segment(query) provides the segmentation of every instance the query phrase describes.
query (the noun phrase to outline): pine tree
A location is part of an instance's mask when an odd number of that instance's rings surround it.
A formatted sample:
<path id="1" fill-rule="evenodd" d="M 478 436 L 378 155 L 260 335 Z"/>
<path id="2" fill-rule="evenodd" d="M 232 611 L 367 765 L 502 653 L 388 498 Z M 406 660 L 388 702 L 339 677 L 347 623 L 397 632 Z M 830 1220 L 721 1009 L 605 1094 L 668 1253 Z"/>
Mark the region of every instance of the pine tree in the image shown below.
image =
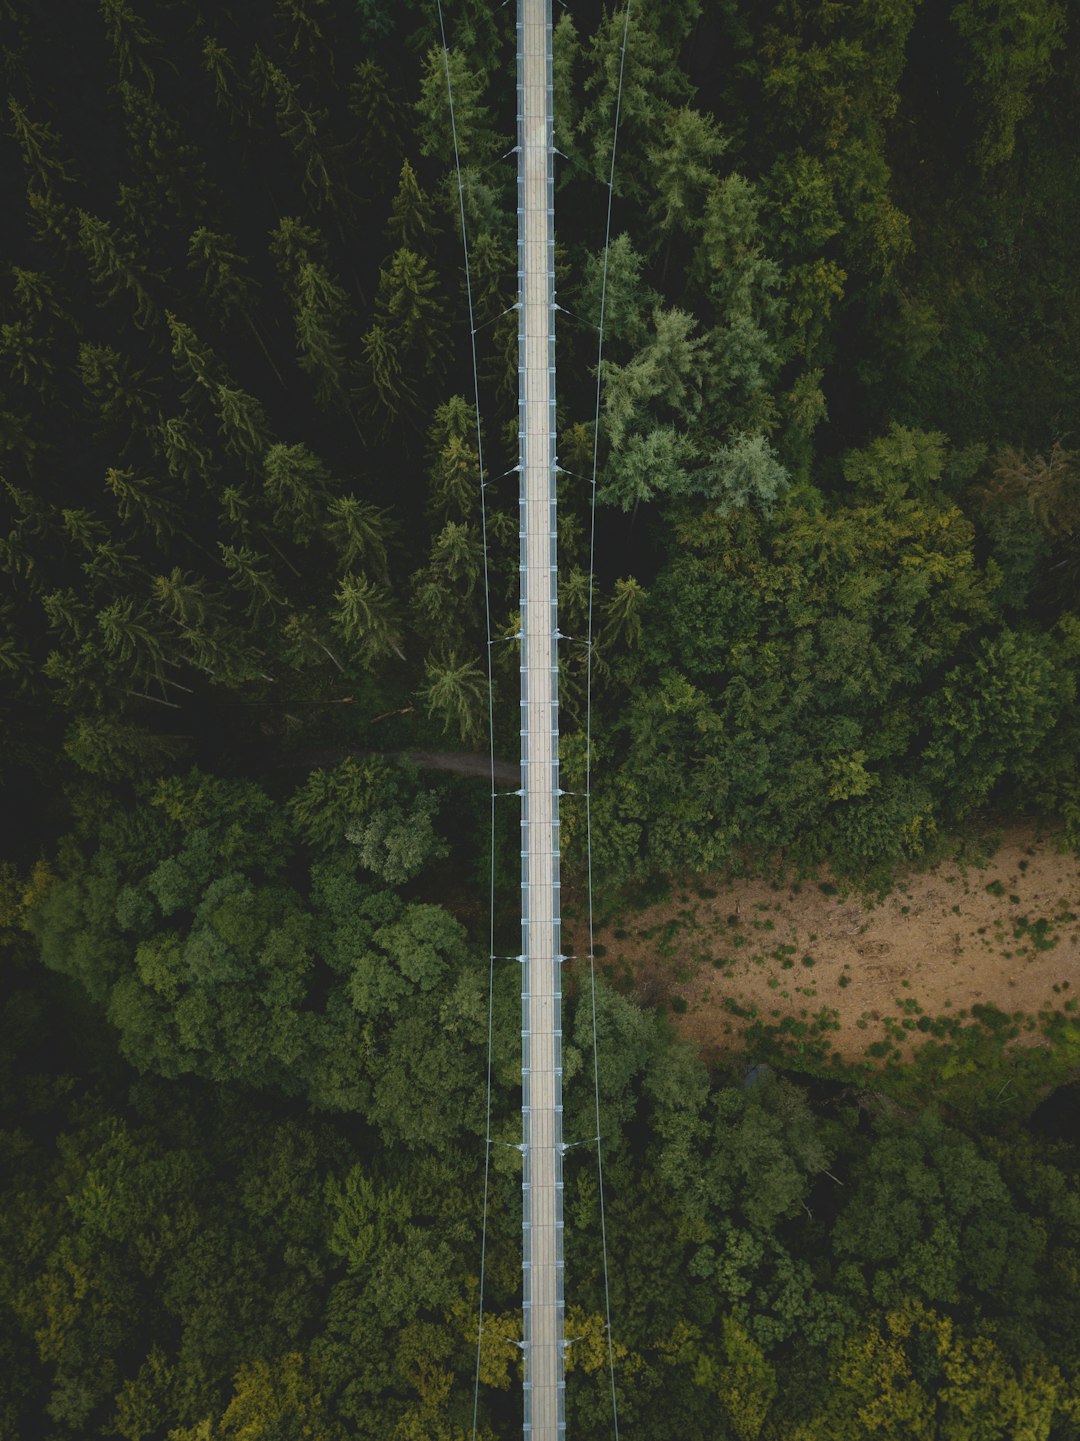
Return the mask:
<path id="1" fill-rule="evenodd" d="M 181 399 L 188 406 L 213 404 L 217 397 L 217 390 L 223 379 L 223 367 L 211 348 L 199 340 L 191 326 L 179 320 L 171 311 L 166 311 L 166 319 L 172 342 L 173 369 L 179 386 Z"/>
<path id="2" fill-rule="evenodd" d="M 151 679 L 161 685 L 164 680 L 164 666 L 172 650 L 159 632 L 147 607 L 129 596 L 114 601 L 96 616 L 107 655 L 116 659 L 124 667 L 129 684 L 145 685 Z"/>
<path id="3" fill-rule="evenodd" d="M 270 424 L 261 403 L 249 393 L 239 388 L 219 384 L 216 393 L 216 407 L 219 425 L 224 441 L 226 451 L 240 459 L 252 474 L 258 474 L 272 439 Z"/>
<path id="4" fill-rule="evenodd" d="M 242 318 L 281 384 L 285 383 L 272 357 L 255 319 L 259 285 L 247 272 L 248 264 L 237 248 L 237 243 L 231 236 L 218 233 L 201 226 L 193 232 L 188 244 L 188 266 L 197 276 L 200 292 L 218 321 L 220 327 L 224 330 L 235 316 Z"/>
<path id="5" fill-rule="evenodd" d="M 119 235 L 108 222 L 79 209 L 79 243 L 86 257 L 92 282 L 105 291 L 111 301 L 125 295 L 131 303 L 136 327 L 142 330 L 159 313 L 146 285 L 154 279 L 137 263 L 130 240 Z"/>
<path id="6" fill-rule="evenodd" d="M 0 607 L 0 673 L 6 676 L 9 685 L 14 685 L 17 694 L 31 689 L 35 670 L 34 664 L 23 645 L 24 635 L 15 618 L 15 607 L 5 604 Z"/>
<path id="7" fill-rule="evenodd" d="M 623 66 L 624 9 L 608 13 L 592 37 L 590 60 L 592 68 L 584 87 L 592 97 L 581 120 L 582 149 L 589 157 L 591 172 L 606 184 L 609 175 L 615 107 L 620 94 L 619 162 L 615 181 L 617 194 L 648 204 L 654 190 L 646 153 L 661 140 L 664 123 L 671 110 L 690 101 L 692 85 L 680 62 L 680 49 L 686 30 L 686 5 L 651 11 L 631 10 Z M 689 0 L 695 10 L 696 0 Z"/>
<path id="8" fill-rule="evenodd" d="M 164 615 L 183 631 L 199 630 L 223 623 L 224 609 L 218 599 L 211 594 L 208 582 L 203 578 L 194 577 L 175 566 L 169 574 L 155 576 L 152 585 L 153 595 Z"/>
<path id="9" fill-rule="evenodd" d="M 47 121 L 33 121 L 12 95 L 8 97 L 8 109 L 12 119 L 14 136 L 21 150 L 29 193 L 55 200 L 54 185 L 74 183 L 66 162 L 60 158 L 60 139 Z"/>
<path id="10" fill-rule="evenodd" d="M 313 260 L 326 264 L 326 249 L 325 242 L 320 232 L 294 216 L 284 216 L 270 235 L 270 252 L 284 281 L 289 283 L 301 265 Z"/>
<path id="11" fill-rule="evenodd" d="M 49 628 L 56 632 L 67 644 L 77 646 L 84 642 L 91 634 L 94 620 L 94 613 L 87 601 L 73 589 L 69 587 L 41 596 L 41 603 Z"/>
<path id="12" fill-rule="evenodd" d="M 376 303 L 376 321 L 388 331 L 394 332 L 399 346 L 404 352 L 419 353 L 423 375 L 440 374 L 445 367 L 447 338 L 447 320 L 438 297 L 441 292 L 437 276 L 428 261 L 409 249 L 399 249 L 381 271 Z"/>
<path id="13" fill-rule="evenodd" d="M 438 657 L 428 656 L 425 665 L 425 684 L 418 692 L 429 714 L 441 720 L 447 731 L 456 725 L 463 741 L 476 742 L 482 734 L 482 721 L 486 700 L 486 679 L 477 662 L 471 659 L 459 660 L 457 651 L 451 650 Z"/>
<path id="14" fill-rule="evenodd" d="M 182 507 L 154 479 L 138 474 L 132 469 L 121 470 L 111 467 L 106 473 L 105 485 L 114 498 L 118 515 L 123 525 L 151 533 L 162 550 L 177 533 L 184 534 L 181 523 Z"/>
<path id="15" fill-rule="evenodd" d="M 350 308 L 346 291 L 333 280 L 324 268 L 309 261 L 301 266 L 296 274 L 293 302 L 298 357 L 301 368 L 315 380 L 315 402 L 324 408 L 338 407 L 349 410 L 350 370 L 341 329 L 350 322 Z"/>
<path id="16" fill-rule="evenodd" d="M 162 49 L 162 42 L 124 0 L 99 0 L 99 5 L 120 82 L 126 84 L 137 72 L 149 93 L 153 92 L 155 80 L 151 56 Z"/>
<path id="17" fill-rule="evenodd" d="M 321 664 L 328 658 L 339 672 L 344 672 L 344 665 L 328 644 L 319 619 L 313 607 L 293 611 L 286 619 L 281 628 L 284 660 L 294 669 L 301 670 L 313 664 Z"/>
<path id="18" fill-rule="evenodd" d="M 126 453 L 150 424 L 152 398 L 143 370 L 137 370 L 129 358 L 108 345 L 95 345 L 84 342 L 79 347 L 79 375 L 100 419 L 99 437 L 122 436 L 121 453 Z"/>
<path id="19" fill-rule="evenodd" d="M 360 154 L 360 165 L 378 181 L 387 182 L 398 165 L 402 150 L 403 137 L 408 133 L 405 109 L 391 91 L 389 78 L 385 70 L 374 61 L 367 60 L 356 66 L 348 94 L 349 110 L 356 119 L 358 132 L 363 138 Z"/>
<path id="20" fill-rule="evenodd" d="M 474 438 L 467 439 L 456 435 L 450 435 L 437 456 L 431 471 L 430 505 L 433 511 L 440 515 L 470 516 L 477 513 L 479 502 L 479 479 L 478 458 Z"/>
<path id="21" fill-rule="evenodd" d="M 224 111 L 234 122 L 241 116 L 249 126 L 251 122 L 250 108 L 243 94 L 243 83 L 236 66 L 226 48 L 214 37 L 208 35 L 204 38 L 202 51 L 203 69 L 213 82 L 215 103 L 218 109 Z"/>
<path id="22" fill-rule="evenodd" d="M 367 388 L 376 403 L 368 408 L 381 420 L 381 432 L 385 437 L 399 416 L 415 412 L 417 401 L 416 391 L 409 378 L 397 333 L 376 322 L 365 334 L 362 341 Z"/>
<path id="23" fill-rule="evenodd" d="M 27 187 L 28 224 L 36 245 L 45 253 L 67 258 L 78 255 L 81 251 L 78 213 L 56 197 Z"/>
<path id="24" fill-rule="evenodd" d="M 40 399 L 46 399 L 51 389 L 51 382 L 55 367 L 50 354 L 53 348 L 50 339 L 38 333 L 30 322 L 21 320 L 0 325 L 0 366 L 14 383 L 36 393 Z"/>
<path id="25" fill-rule="evenodd" d="M 357 648 L 368 665 L 392 652 L 405 659 L 400 647 L 401 634 L 395 606 L 388 590 L 378 586 L 363 575 L 351 573 L 342 578 L 335 594 L 336 608 L 333 615 L 336 626 L 346 641 Z"/>
<path id="26" fill-rule="evenodd" d="M 63 530 L 71 541 L 85 551 L 90 552 L 109 539 L 109 528 L 104 522 L 84 508 L 68 508 L 61 511 L 61 518 Z"/>
<path id="27" fill-rule="evenodd" d="M 431 200 L 420 186 L 412 166 L 407 158 L 402 165 L 398 188 L 393 201 L 386 234 L 395 249 L 409 249 L 418 253 L 425 252 L 430 256 L 432 240 L 438 232 Z"/>
<path id="28" fill-rule="evenodd" d="M 326 248 L 316 232 L 292 217 L 285 217 L 271 237 L 271 250 L 283 279 L 293 312 L 299 365 L 316 382 L 315 399 L 323 407 L 338 406 L 349 411 L 350 370 L 340 330 L 351 318 L 347 292 L 330 274 L 322 260 Z"/>
<path id="29" fill-rule="evenodd" d="M 255 678 L 260 674 L 251 644 L 228 624 L 227 611 L 222 597 L 212 590 L 205 578 L 191 576 L 175 567 L 168 575 L 158 575 L 152 581 L 152 593 L 163 615 L 175 626 L 190 663 L 212 675 L 223 684 L 238 684 Z"/>
<path id="30" fill-rule="evenodd" d="M 38 494 L 18 487 L 0 476 L 0 484 L 7 496 L 10 510 L 14 517 L 14 526 L 5 537 L 0 534 L 0 567 L 8 576 L 22 580 L 31 594 L 41 589 L 44 575 L 40 560 L 51 555 L 59 540 L 57 507 L 45 502 Z"/>
<path id="31" fill-rule="evenodd" d="M 482 576 L 483 560 L 480 538 L 473 526 L 467 523 L 448 521 L 432 542 L 430 562 L 432 568 L 453 592 L 468 601 L 474 594 Z"/>
<path id="32" fill-rule="evenodd" d="M 152 215 L 143 217 L 140 228 L 147 233 L 162 213 L 162 202 L 171 210 L 174 220 L 168 225 L 171 233 L 176 223 L 197 221 L 207 208 L 211 193 L 201 155 L 195 147 L 185 142 L 178 126 L 152 95 L 126 82 L 117 86 L 123 108 L 130 162 L 137 182 L 133 193 L 146 209 L 152 209 Z"/>
<path id="33" fill-rule="evenodd" d="M 246 546 L 236 548 L 219 543 L 222 558 L 232 582 L 247 599 L 247 616 L 255 624 L 259 624 L 264 614 L 268 612 L 271 619 L 284 607 L 285 600 L 275 585 L 273 573 L 268 559 Z"/>
<path id="34" fill-rule="evenodd" d="M 643 612 L 648 593 L 634 577 L 615 580 L 612 595 L 602 608 L 602 621 L 599 634 L 605 645 L 620 644 L 630 648 L 636 647 L 642 638 Z"/>
<path id="35" fill-rule="evenodd" d="M 156 428 L 155 440 L 172 478 L 182 483 L 185 488 L 198 482 L 207 487 L 215 468 L 209 443 L 198 424 L 187 414 L 160 419 Z"/>
<path id="36" fill-rule="evenodd" d="M 26 269 L 12 264 L 11 271 L 13 280 L 12 297 L 28 318 L 49 319 L 61 322 L 66 328 L 75 328 L 76 323 L 72 315 L 59 299 L 54 278 L 42 271 Z"/>
<path id="37" fill-rule="evenodd" d="M 498 148 L 493 121 L 483 99 L 489 79 L 482 68 L 471 69 L 462 50 L 432 47 L 425 56 L 420 97 L 414 107 L 419 119 L 417 130 L 422 155 L 434 157 L 444 165 L 454 164 L 454 150 L 448 98 L 447 75 L 449 71 L 454 101 L 454 118 L 460 161 L 463 166 L 486 165 L 495 159 Z"/>
<path id="38" fill-rule="evenodd" d="M 294 538 L 304 544 L 310 543 L 326 522 L 331 486 L 330 475 L 320 459 L 301 443 L 290 446 L 277 442 L 264 455 L 262 473 L 266 496 L 272 506 L 275 529 Z"/>
<path id="39" fill-rule="evenodd" d="M 341 566 L 347 571 L 352 571 L 362 564 L 383 585 L 390 583 L 387 553 L 387 525 L 389 513 L 352 495 L 336 497 L 328 503 L 325 532 L 334 548 Z"/>
<path id="40" fill-rule="evenodd" d="M 324 138 L 329 126 L 329 111 L 309 109 L 302 104 L 298 88 L 279 67 L 258 52 L 252 66 L 256 82 L 266 98 L 272 102 L 279 133 L 302 168 L 301 185 L 304 192 L 318 207 L 336 211 L 347 208 L 349 192 L 341 171 L 341 158 L 338 150 Z"/>
<path id="41" fill-rule="evenodd" d="M 675 231 L 690 233 L 700 229 L 705 198 L 714 176 L 716 164 L 731 143 L 721 135 L 713 118 L 686 105 L 672 110 L 665 117 L 661 140 L 647 151 L 655 193 L 649 208 L 649 214 L 658 232 L 657 241 Z"/>

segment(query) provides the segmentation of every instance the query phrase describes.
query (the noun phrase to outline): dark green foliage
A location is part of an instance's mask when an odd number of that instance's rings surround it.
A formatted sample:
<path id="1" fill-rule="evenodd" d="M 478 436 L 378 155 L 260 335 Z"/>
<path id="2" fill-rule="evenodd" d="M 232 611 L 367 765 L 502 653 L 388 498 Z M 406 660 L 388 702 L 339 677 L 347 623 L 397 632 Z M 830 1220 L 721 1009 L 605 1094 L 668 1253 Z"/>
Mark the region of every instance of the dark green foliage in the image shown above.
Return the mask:
<path id="1" fill-rule="evenodd" d="M 177 0 L 1 5 L 0 656 L 4 815 L 14 818 L 1 872 L 0 1435 L 136 1441 L 458 1441 L 471 1434 L 487 1037 L 488 715 L 497 759 L 514 760 L 518 741 L 517 349 L 512 8 L 471 0 L 447 8 L 449 52 L 420 0 L 275 0 L 255 14 Z M 1063 0 L 670 2 L 631 11 L 604 298 L 603 231 L 625 11 L 619 5 L 557 10 L 554 61 L 558 323 L 561 762 L 567 790 L 583 790 L 588 713 L 596 896 L 775 855 L 864 874 L 924 853 L 942 829 L 1036 809 L 1080 842 L 1080 467 L 1077 462 L 1077 24 Z M 874 1096 L 823 1101 L 782 1078 L 746 1090 L 672 1042 L 667 1015 L 642 1010 L 600 980 L 596 1002 L 615 1360 L 624 1431 L 662 1441 L 1077 1436 L 1078 1155 L 998 1116 L 973 1059 L 956 1109 L 866 1121 Z M 497 962 L 481 1437 L 519 1428 L 519 973 Z M 569 1435 L 609 1431 L 595 1158 L 587 1143 L 566 1153 Z M 591 985 L 573 963 L 564 971 L 566 1136 L 595 1135 Z M 513 803 L 497 801 L 497 951 L 515 949 L 519 845 Z M 446 74 L 453 86 L 480 376 L 474 395 Z M 567 794 L 561 847 L 567 896 L 583 890 L 584 808 Z M 474 774 L 435 779 L 401 756 L 462 746 Z M 598 483 L 596 575 L 588 567 L 593 466 Z M 593 430 L 600 306 L 604 320 L 599 426 Z"/>

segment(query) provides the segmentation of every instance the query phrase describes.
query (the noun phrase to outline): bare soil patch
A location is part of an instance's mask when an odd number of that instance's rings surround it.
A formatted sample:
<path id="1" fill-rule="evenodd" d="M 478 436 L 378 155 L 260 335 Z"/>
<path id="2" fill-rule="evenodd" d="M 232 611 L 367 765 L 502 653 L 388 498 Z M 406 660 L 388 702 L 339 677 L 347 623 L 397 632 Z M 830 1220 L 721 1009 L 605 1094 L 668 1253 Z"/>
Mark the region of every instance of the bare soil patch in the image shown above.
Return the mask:
<path id="1" fill-rule="evenodd" d="M 1043 1011 L 1075 1011 L 1080 990 L 1080 858 L 1059 851 L 1029 823 L 1010 827 L 993 857 L 979 865 L 951 860 L 896 876 L 892 892 L 883 898 L 846 891 L 826 873 L 798 883 L 751 879 L 701 881 L 679 888 L 665 901 L 596 931 L 596 954 L 626 980 L 641 1003 L 669 1002 L 680 1030 L 710 1059 L 723 1060 L 742 1049 L 743 1013 L 773 1026 L 790 1017 L 808 1022 L 828 1011 L 831 1049 L 846 1061 L 860 1061 L 891 1020 L 893 1040 L 902 1026 L 908 1043 L 896 1042 L 904 1061 L 925 1039 L 926 1017 L 966 1017 L 977 1006 L 991 1006 L 1017 1020 L 1032 1019 L 1016 1043 L 1045 1044 L 1034 1019 Z"/>

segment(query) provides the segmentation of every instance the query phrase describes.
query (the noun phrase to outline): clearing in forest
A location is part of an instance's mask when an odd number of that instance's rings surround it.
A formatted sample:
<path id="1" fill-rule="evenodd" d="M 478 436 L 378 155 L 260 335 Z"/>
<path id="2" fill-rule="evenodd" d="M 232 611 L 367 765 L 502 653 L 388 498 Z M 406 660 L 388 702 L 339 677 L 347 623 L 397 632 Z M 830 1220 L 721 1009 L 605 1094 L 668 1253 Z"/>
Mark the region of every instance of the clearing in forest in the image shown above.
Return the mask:
<path id="1" fill-rule="evenodd" d="M 1029 823 L 1009 827 L 993 856 L 976 862 L 947 861 L 899 875 L 885 897 L 860 894 L 824 872 L 801 882 L 753 879 L 699 881 L 674 889 L 669 898 L 596 930 L 596 951 L 615 980 L 627 982 L 641 1004 L 670 1003 L 678 1027 L 710 1060 L 721 1061 L 740 1050 L 748 1018 L 777 1026 L 787 1018 L 809 1022 L 828 1009 L 830 1049 L 847 1062 L 861 1061 L 886 1030 L 907 1061 L 935 1017 L 969 1017 L 973 1007 L 991 1006 L 1017 1020 L 1053 1010 L 1075 1012 L 1080 991 L 1080 859 L 1072 852 L 1061 853 Z M 1037 1025 L 1019 1035 L 1019 1043 L 1043 1042 Z"/>

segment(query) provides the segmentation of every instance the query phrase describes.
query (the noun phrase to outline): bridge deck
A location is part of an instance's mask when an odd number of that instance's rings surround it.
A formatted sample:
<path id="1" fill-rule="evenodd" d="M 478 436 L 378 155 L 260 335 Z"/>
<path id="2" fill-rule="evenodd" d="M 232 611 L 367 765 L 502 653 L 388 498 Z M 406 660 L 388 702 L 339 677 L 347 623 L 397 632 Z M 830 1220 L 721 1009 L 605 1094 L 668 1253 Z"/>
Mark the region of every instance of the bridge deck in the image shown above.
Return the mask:
<path id="1" fill-rule="evenodd" d="M 523 1255 L 526 1383 L 524 1420 L 526 1441 L 560 1441 L 564 1434 L 561 978 L 560 957 L 556 561 L 553 177 L 551 98 L 551 0 L 519 0 L 518 29 L 519 398 L 521 622 L 522 843 L 523 1063 Z"/>

